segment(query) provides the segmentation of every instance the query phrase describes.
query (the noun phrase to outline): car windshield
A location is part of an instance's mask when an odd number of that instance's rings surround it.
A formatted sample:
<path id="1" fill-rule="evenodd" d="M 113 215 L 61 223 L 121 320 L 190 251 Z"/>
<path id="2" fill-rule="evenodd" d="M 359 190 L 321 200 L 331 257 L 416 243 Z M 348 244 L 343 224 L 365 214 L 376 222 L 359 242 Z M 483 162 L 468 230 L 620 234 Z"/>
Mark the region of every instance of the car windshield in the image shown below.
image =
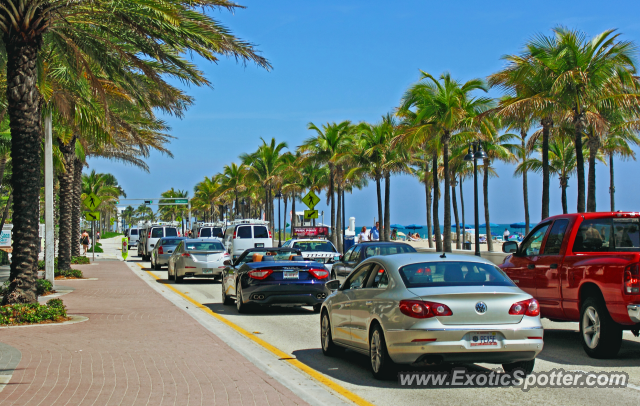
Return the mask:
<path id="1" fill-rule="evenodd" d="M 404 266 L 399 269 L 400 275 L 404 283 L 407 288 L 431 287 L 444 286 L 515 286 L 503 271 L 494 265 L 488 264 L 462 261 L 460 262 L 432 262 L 418 263 Z"/>
<path id="2" fill-rule="evenodd" d="M 213 241 L 214 242 L 186 242 L 186 249 L 194 251 L 224 251 L 224 247 L 221 243 Z"/>
<path id="3" fill-rule="evenodd" d="M 182 240 L 180 239 L 164 239 L 162 240 L 162 244 L 163 246 L 178 245 Z"/>
<path id="4" fill-rule="evenodd" d="M 381 256 L 392 255 L 402 253 L 412 253 L 417 251 L 411 246 L 402 244 L 384 244 L 378 245 L 373 244 L 364 246 L 365 255 L 365 259 L 374 256 Z"/>
<path id="5" fill-rule="evenodd" d="M 324 241 L 309 241 L 305 242 L 295 242 L 292 247 L 301 250 L 299 251 L 312 252 L 337 252 L 333 246 L 330 242 Z"/>
<path id="6" fill-rule="evenodd" d="M 286 261 L 290 260 L 290 257 L 298 255 L 297 252 L 291 251 L 286 251 L 270 250 L 266 249 L 264 250 L 257 250 L 249 252 L 240 260 L 240 264 L 255 262 L 267 262 L 262 258 L 267 257 L 273 258 L 274 261 Z M 267 259 L 268 262 L 272 259 Z"/>

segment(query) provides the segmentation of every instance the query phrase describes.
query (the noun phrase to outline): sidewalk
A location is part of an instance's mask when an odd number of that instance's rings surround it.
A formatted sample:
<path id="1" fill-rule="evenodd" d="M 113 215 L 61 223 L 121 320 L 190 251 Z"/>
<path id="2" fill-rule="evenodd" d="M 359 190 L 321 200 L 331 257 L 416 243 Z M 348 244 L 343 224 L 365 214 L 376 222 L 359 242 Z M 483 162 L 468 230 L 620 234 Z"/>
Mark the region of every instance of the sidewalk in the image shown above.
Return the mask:
<path id="1" fill-rule="evenodd" d="M 0 341 L 20 351 L 22 357 L 9 383 L 0 394 L 0 405 L 203 405 L 289 405 L 305 403 L 288 389 L 259 369 L 188 315 L 163 297 L 133 273 L 123 262 L 113 260 L 75 267 L 82 270 L 86 277 L 99 280 L 63 281 L 64 285 L 72 287 L 74 291 L 61 297 L 67 306 L 69 314 L 86 316 L 90 320 L 77 324 L 1 329 Z"/>

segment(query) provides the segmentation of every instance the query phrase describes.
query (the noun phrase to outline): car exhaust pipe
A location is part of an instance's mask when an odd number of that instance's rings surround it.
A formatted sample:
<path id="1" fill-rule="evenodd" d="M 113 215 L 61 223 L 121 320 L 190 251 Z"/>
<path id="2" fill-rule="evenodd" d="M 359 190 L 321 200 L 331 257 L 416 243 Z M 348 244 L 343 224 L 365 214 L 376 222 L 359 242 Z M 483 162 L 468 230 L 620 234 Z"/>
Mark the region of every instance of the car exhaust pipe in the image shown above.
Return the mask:
<path id="1" fill-rule="evenodd" d="M 316 295 L 317 299 L 325 299 L 326 297 L 326 293 L 319 293 Z"/>
<path id="2" fill-rule="evenodd" d="M 266 297 L 264 295 L 260 294 L 254 294 L 252 297 L 252 299 L 257 300 L 262 300 Z"/>

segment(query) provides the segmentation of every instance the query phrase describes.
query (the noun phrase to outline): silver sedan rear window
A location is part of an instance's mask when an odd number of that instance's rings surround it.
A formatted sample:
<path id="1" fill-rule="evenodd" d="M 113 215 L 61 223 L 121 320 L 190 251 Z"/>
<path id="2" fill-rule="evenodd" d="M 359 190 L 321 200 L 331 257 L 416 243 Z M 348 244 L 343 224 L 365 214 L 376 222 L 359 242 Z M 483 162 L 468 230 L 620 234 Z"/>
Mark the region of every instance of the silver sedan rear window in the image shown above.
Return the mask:
<path id="1" fill-rule="evenodd" d="M 404 283 L 407 288 L 446 286 L 515 286 L 503 271 L 497 267 L 489 264 L 470 262 L 450 262 L 432 262 L 418 263 L 404 266 L 399 269 L 400 275 Z"/>

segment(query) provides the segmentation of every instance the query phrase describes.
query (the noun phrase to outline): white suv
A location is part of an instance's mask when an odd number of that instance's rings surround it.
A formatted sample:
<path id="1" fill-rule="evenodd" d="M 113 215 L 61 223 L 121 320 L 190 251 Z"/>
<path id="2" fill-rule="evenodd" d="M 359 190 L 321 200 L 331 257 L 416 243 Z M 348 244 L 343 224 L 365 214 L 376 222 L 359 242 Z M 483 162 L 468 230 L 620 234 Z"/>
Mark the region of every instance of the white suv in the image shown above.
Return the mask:
<path id="1" fill-rule="evenodd" d="M 234 259 L 238 257 L 246 250 L 252 248 L 273 247 L 273 242 L 268 222 L 261 221 L 259 222 L 251 222 L 247 220 L 242 220 L 241 222 L 233 224 L 227 227 L 224 237 L 223 243 L 227 251 Z"/>
<path id="2" fill-rule="evenodd" d="M 167 237 L 179 237 L 178 227 L 163 225 L 156 224 L 146 226 L 140 230 L 138 245 L 138 256 L 142 257 L 143 261 L 147 261 L 151 259 L 151 254 L 155 245 L 160 238 Z"/>

